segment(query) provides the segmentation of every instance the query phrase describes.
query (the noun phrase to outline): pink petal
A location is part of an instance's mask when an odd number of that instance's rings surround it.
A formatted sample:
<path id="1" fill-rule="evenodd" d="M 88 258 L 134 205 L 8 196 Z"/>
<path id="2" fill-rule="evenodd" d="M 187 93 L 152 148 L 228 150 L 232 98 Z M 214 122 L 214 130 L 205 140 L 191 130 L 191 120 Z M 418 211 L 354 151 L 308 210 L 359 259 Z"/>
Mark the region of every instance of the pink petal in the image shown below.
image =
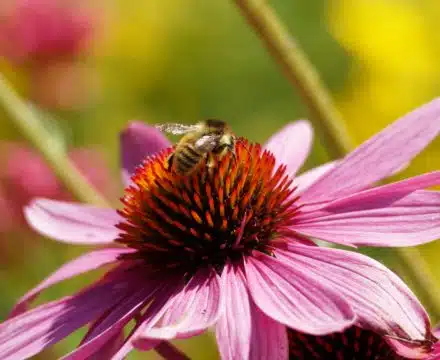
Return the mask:
<path id="1" fill-rule="evenodd" d="M 216 325 L 216 336 L 220 354 L 222 360 L 235 359 L 239 359 L 246 360 L 250 358 L 250 349 L 257 344 L 251 344 L 251 329 L 258 333 L 259 329 L 252 327 L 251 313 L 248 292 L 245 283 L 244 275 L 241 269 L 228 263 L 225 267 L 222 274 L 222 278 L 224 286 L 224 297 L 225 299 L 224 310 Z"/>
<path id="2" fill-rule="evenodd" d="M 126 357 L 134 348 L 131 341 L 133 333 L 137 330 L 138 330 L 139 325 L 138 323 L 134 329 L 133 329 L 131 333 L 127 338 L 124 343 L 119 349 L 116 353 L 114 353 L 111 359 L 112 360 L 122 360 L 126 359 Z"/>
<path id="3" fill-rule="evenodd" d="M 303 214 L 297 217 L 297 223 L 291 228 L 304 235 L 332 242 L 348 245 L 393 246 L 404 246 L 417 245 L 438 239 L 440 235 L 440 192 L 415 190 L 433 185 L 440 184 L 440 172 L 434 172 L 399 182 L 364 191 L 329 203 L 322 206 L 322 210 Z"/>
<path id="4" fill-rule="evenodd" d="M 355 317 L 348 303 L 336 292 L 324 286 L 300 267 L 291 267 L 288 262 L 283 262 L 276 258 L 261 254 L 256 254 L 247 258 L 245 267 L 248 286 L 254 302 L 267 316 L 293 329 L 313 335 L 321 335 L 344 330 L 354 322 Z"/>
<path id="5" fill-rule="evenodd" d="M 274 154 L 278 164 L 285 164 L 287 167 L 287 172 L 293 177 L 302 165 L 309 154 L 313 139 L 313 130 L 309 122 L 304 120 L 301 120 L 287 125 L 268 140 L 264 147 L 266 149 L 270 151 Z"/>
<path id="6" fill-rule="evenodd" d="M 114 248 L 110 249 L 103 249 L 90 252 L 83 255 L 65 264 L 53 273 L 37 286 L 22 297 L 17 303 L 9 316 L 15 316 L 25 311 L 30 303 L 45 289 L 59 282 L 110 263 L 115 262 L 120 254 L 125 253 L 132 252 L 135 250 L 129 249 Z"/>
<path id="7" fill-rule="evenodd" d="M 118 351 L 112 356 L 111 360 L 124 360 L 129 353 L 134 349 L 132 342 L 133 338 L 137 336 L 140 332 L 142 328 L 141 327 L 142 323 L 138 322 L 136 324 L 127 337 L 122 347 L 120 347 Z M 159 344 L 162 340 L 147 340 L 143 339 L 141 346 L 138 347 L 138 350 L 143 351 L 148 351 L 152 349 Z"/>
<path id="8" fill-rule="evenodd" d="M 405 341 L 401 339 L 394 338 L 385 336 L 385 338 L 388 343 L 398 355 L 402 356 L 406 359 L 426 359 L 433 360 L 432 357 L 433 355 L 430 343 L 423 343 L 411 341 Z"/>
<path id="9" fill-rule="evenodd" d="M 184 289 L 171 298 L 167 306 L 168 308 L 160 322 L 153 327 L 147 328 L 139 338 L 156 339 L 163 339 L 182 338 L 189 337 L 202 332 L 217 322 L 223 307 L 223 297 L 220 292 L 221 288 L 220 283 L 220 278 L 217 274 L 214 269 L 207 270 L 201 269 L 193 276 Z"/>
<path id="10" fill-rule="evenodd" d="M 134 171 L 142 162 L 146 158 L 154 154 L 171 145 L 168 139 L 157 129 L 142 122 L 136 121 L 132 121 L 120 135 L 121 157 L 123 172 L 124 183 L 127 184 L 131 175 Z"/>
<path id="11" fill-rule="evenodd" d="M 105 360 L 112 359 L 112 356 L 119 351 L 119 349 L 123 346 L 125 341 L 123 329 L 120 332 L 115 334 L 113 337 L 109 338 L 107 342 L 99 348 L 99 351 L 88 357 L 87 356 L 87 360 Z M 63 357 L 62 360 L 65 360 L 65 357 Z"/>
<path id="12" fill-rule="evenodd" d="M 183 288 L 182 279 L 183 278 L 177 277 L 175 278 L 161 279 L 161 286 L 154 295 L 155 297 L 137 323 L 127 338 L 125 343 L 112 358 L 112 360 L 123 360 L 128 353 L 135 347 L 142 351 L 147 351 L 158 345 L 163 340 L 152 339 L 144 337 L 144 333 L 152 329 L 158 322 L 164 314 L 170 307 L 172 300 Z"/>
<path id="13" fill-rule="evenodd" d="M 338 161 L 332 161 L 319 166 L 312 169 L 301 174 L 294 178 L 294 183 L 297 187 L 296 194 L 301 194 L 309 187 L 314 183 L 337 165 Z"/>
<path id="14" fill-rule="evenodd" d="M 253 303 L 251 304 L 252 314 L 252 331 L 250 359 L 257 360 L 262 359 L 285 360 L 289 359 L 288 350 L 288 343 L 286 327 L 267 316 Z"/>
<path id="15" fill-rule="evenodd" d="M 414 341 L 424 341 L 429 334 L 430 326 L 427 314 L 410 289 L 394 274 L 380 263 L 363 255 L 357 253 L 336 249 L 298 245 L 289 245 L 289 251 L 277 250 L 277 257 L 284 262 L 289 262 L 290 266 L 301 269 L 323 286 L 333 289 L 351 305 L 357 315 L 359 324 L 368 329 L 395 337 Z"/>
<path id="16" fill-rule="evenodd" d="M 138 315 L 143 308 L 157 291 L 157 283 L 148 284 L 148 281 L 146 285 L 137 289 L 121 303 L 116 306 L 107 314 L 96 322 L 87 334 L 81 345 L 71 353 L 62 358 L 65 360 L 73 360 L 88 359 L 97 352 L 102 353 L 102 347 L 108 345 L 108 342 L 120 334 L 125 325 L 136 316 Z M 122 347 L 124 342 L 122 337 L 119 348 L 114 348 L 112 353 L 115 353 Z"/>
<path id="17" fill-rule="evenodd" d="M 33 356 L 49 346 L 59 341 L 77 329 L 97 318 L 124 298 L 130 290 L 128 283 L 118 281 L 99 283 L 74 296 L 42 305 L 32 310 L 10 319 L 0 325 L 0 359 L 5 360 L 23 359 Z"/>
<path id="18" fill-rule="evenodd" d="M 114 209 L 99 208 L 92 206 L 45 199 L 35 199 L 25 208 L 24 212 L 26 219 L 31 227 L 35 230 L 44 235 L 59 241 L 75 244 L 107 244 L 111 243 L 118 237 L 119 231 L 115 226 L 121 219 Z"/>
<path id="19" fill-rule="evenodd" d="M 421 189 L 428 188 L 433 186 L 440 185 L 440 171 L 435 171 L 393 183 L 388 184 L 363 191 L 344 197 L 338 199 L 327 204 L 323 207 L 321 209 L 329 211 L 345 208 L 351 211 L 379 208 L 388 206 L 411 193 Z"/>
<path id="20" fill-rule="evenodd" d="M 324 201 L 353 193 L 370 185 L 386 177 L 403 166 L 425 148 L 440 132 L 440 100 L 438 99 L 415 110 L 389 126 L 378 134 L 361 145 L 340 162 L 334 169 L 323 176 L 302 194 L 302 199 L 305 203 L 310 202 L 319 202 Z"/>
<path id="21" fill-rule="evenodd" d="M 438 323 L 434 328 L 433 331 L 434 336 L 435 336 L 440 339 L 440 327 Z"/>
<path id="22" fill-rule="evenodd" d="M 440 342 L 438 342 L 434 344 L 433 351 L 428 358 L 430 360 L 440 360 Z"/>

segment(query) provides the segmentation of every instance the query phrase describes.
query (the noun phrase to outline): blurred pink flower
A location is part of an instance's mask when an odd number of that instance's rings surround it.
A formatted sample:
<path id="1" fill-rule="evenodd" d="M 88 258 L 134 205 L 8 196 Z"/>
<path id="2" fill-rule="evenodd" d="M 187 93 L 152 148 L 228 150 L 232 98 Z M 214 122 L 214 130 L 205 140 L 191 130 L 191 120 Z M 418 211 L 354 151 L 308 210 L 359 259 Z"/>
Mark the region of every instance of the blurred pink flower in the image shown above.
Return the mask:
<path id="1" fill-rule="evenodd" d="M 71 199 L 69 194 L 60 183 L 53 172 L 44 161 L 41 156 L 31 149 L 19 143 L 4 142 L 0 144 L 1 161 L 3 169 L 0 173 L 0 232 L 10 230 L 22 224 L 24 219 L 22 209 L 33 197 L 47 197 L 59 199 Z M 113 195 L 115 191 L 108 168 L 105 161 L 99 152 L 93 149 L 77 148 L 70 151 L 69 156 L 86 178 L 101 191 L 108 195 Z"/>
<path id="2" fill-rule="evenodd" d="M 38 104 L 48 108 L 66 109 L 81 108 L 94 97 L 99 86 L 96 75 L 91 66 L 81 61 L 96 31 L 98 20 L 84 1 L 58 0 L 5 0 L 0 5 L 0 56 L 7 59 L 28 75 L 28 81 L 29 97 Z"/>
<path id="3" fill-rule="evenodd" d="M 55 59 L 75 57 L 83 51 L 89 39 L 92 28 L 92 20 L 73 3 L 60 0 L 16 0 L 5 2 L 0 8 L 2 21 L 0 23 L 0 55 L 5 57 L 16 63 L 31 62 L 51 62 Z"/>
<path id="4" fill-rule="evenodd" d="M 27 220 L 40 233 L 63 242 L 78 244 L 107 244 L 115 247 L 92 251 L 66 264 L 19 300 L 9 319 L 0 326 L 0 357 L 5 360 L 30 357 L 85 325 L 92 324 L 81 345 L 65 358 L 70 359 L 99 355 L 101 348 L 112 346 L 114 353 L 111 359 L 121 359 L 134 347 L 143 350 L 151 349 L 160 341 L 196 335 L 214 325 L 222 359 L 288 359 L 287 327 L 300 333 L 318 336 L 344 331 L 354 325 L 382 336 L 390 347 L 400 355 L 415 358 L 427 356 L 433 340 L 428 315 L 410 289 L 394 274 L 380 263 L 363 255 L 349 251 L 316 246 L 311 239 L 315 238 L 349 246 L 410 246 L 432 241 L 440 236 L 440 192 L 422 190 L 440 183 L 440 172 L 434 172 L 386 185 L 370 187 L 400 169 L 426 147 L 440 133 L 440 100 L 436 100 L 407 115 L 367 141 L 343 159 L 320 167 L 295 177 L 311 147 L 312 130 L 308 122 L 300 121 L 289 125 L 271 138 L 263 148 L 243 140 L 236 143 L 236 158 L 229 154 L 209 168 L 204 160 L 198 170 L 186 176 L 180 176 L 168 169 L 167 159 L 172 150 L 169 143 L 156 129 L 137 123 L 130 125 L 122 135 L 123 172 L 127 185 L 121 211 L 38 198 L 25 209 Z M 115 265 L 104 277 L 76 294 L 27 310 L 28 305 L 46 288 L 60 281 L 108 264 Z M 137 324 L 115 350 L 114 341 L 133 318 Z"/>

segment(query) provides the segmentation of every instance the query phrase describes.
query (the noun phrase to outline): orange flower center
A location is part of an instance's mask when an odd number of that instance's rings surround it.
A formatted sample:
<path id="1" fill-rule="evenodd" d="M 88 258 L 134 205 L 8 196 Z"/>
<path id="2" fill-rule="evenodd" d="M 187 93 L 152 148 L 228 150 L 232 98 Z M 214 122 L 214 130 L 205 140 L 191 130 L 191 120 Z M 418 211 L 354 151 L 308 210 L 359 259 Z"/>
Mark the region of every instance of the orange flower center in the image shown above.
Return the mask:
<path id="1" fill-rule="evenodd" d="M 293 216 L 299 209 L 294 205 L 297 199 L 291 196 L 294 190 L 284 165 L 276 167 L 274 156 L 257 144 L 250 144 L 241 138 L 235 145 L 235 155 L 231 152 L 222 157 L 214 156 L 212 160 L 202 159 L 194 171 L 187 175 L 180 175 L 169 169 L 167 160 L 174 148 L 169 148 L 144 161 L 132 178 L 133 184 L 126 189 L 122 201 L 125 207 L 119 211 L 125 220 L 117 225 L 122 230 L 118 242 L 139 250 L 128 256 L 143 259 L 152 270 L 176 269 L 190 275 L 203 266 L 212 266 L 220 272 L 227 260 L 235 261 L 249 255 L 256 250 L 271 255 L 273 242 L 282 239 L 282 235 L 292 223 Z"/>

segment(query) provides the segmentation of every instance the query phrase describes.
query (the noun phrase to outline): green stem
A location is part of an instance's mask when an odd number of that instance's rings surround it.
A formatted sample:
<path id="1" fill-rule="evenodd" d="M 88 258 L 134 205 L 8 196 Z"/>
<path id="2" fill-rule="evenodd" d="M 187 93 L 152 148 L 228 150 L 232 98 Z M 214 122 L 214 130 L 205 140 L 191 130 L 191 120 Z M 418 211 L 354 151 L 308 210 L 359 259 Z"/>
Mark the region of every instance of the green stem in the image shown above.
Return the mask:
<path id="1" fill-rule="evenodd" d="M 321 81 L 319 75 L 302 50 L 300 46 L 290 34 L 278 18 L 274 11 L 265 0 L 234 0 L 242 13 L 258 35 L 269 52 L 281 67 L 287 79 L 299 92 L 311 115 L 311 120 L 317 128 L 319 128 L 327 149 L 332 157 L 339 158 L 349 152 L 353 145 L 345 126 L 328 92 Z"/>
<path id="2" fill-rule="evenodd" d="M 4 76 L 0 73 L 0 102 L 10 116 L 10 118 L 24 136 L 44 157 L 51 168 L 66 187 L 78 200 L 92 204 L 102 206 L 108 206 L 107 202 L 90 184 L 81 174 L 69 159 L 59 142 L 55 141 L 31 109 L 16 93 L 8 83 Z"/>
<path id="3" fill-rule="evenodd" d="M 315 127 L 319 129 L 323 137 L 326 147 L 333 158 L 341 158 L 353 149 L 353 143 L 337 110 L 328 91 L 322 83 L 317 72 L 299 45 L 289 33 L 266 0 L 235 0 L 235 2 L 250 25 L 260 38 L 265 47 L 280 66 L 289 82 L 298 90 L 309 110 Z M 435 291 L 437 285 L 430 272 L 424 259 L 418 249 L 397 248 L 395 251 L 407 274 L 413 281 L 418 293 L 427 307 L 431 309 L 436 317 L 440 317 L 440 293 Z"/>
<path id="4" fill-rule="evenodd" d="M 155 351 L 162 356 L 163 359 L 186 360 L 191 359 L 184 353 L 168 341 L 162 341 L 159 345 L 155 347 Z"/>

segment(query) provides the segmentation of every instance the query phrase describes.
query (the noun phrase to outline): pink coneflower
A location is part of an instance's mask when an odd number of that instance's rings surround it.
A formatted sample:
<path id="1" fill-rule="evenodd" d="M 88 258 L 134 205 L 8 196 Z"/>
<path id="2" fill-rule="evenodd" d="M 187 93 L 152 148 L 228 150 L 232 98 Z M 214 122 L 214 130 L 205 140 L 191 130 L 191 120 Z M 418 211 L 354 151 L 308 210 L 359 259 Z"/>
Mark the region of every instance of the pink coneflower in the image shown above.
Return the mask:
<path id="1" fill-rule="evenodd" d="M 167 158 L 172 149 L 166 139 L 154 129 L 138 123 L 131 124 L 122 135 L 123 173 L 127 181 L 122 211 L 42 199 L 35 200 L 26 209 L 27 220 L 39 232 L 62 242 L 88 244 L 113 244 L 113 248 L 95 250 L 63 266 L 20 300 L 9 319 L 0 326 L 0 359 L 28 358 L 86 324 L 92 324 L 82 344 L 66 358 L 85 358 L 111 347 L 114 359 L 120 359 L 133 348 L 149 350 L 162 340 L 191 337 L 214 325 L 221 356 L 225 359 L 287 359 L 289 355 L 287 328 L 298 333 L 319 336 L 340 332 L 355 326 L 382 336 L 390 347 L 399 354 L 415 358 L 427 355 L 434 341 L 427 314 L 409 288 L 393 273 L 375 260 L 354 252 L 316 246 L 312 239 L 320 239 L 344 245 L 397 246 L 416 245 L 434 240 L 440 236 L 440 192 L 421 190 L 440 183 L 440 172 L 433 172 L 395 183 L 371 188 L 377 182 L 401 168 L 433 140 L 440 132 L 440 99 L 409 114 L 366 142 L 345 158 L 295 177 L 309 151 L 312 135 L 310 125 L 304 121 L 291 124 L 272 137 L 264 147 L 243 140 L 237 143 L 234 156 L 229 154 L 208 167 L 204 160 L 196 172 L 181 177 L 167 167 Z M 27 310 L 29 303 L 45 288 L 65 279 L 99 267 L 113 263 L 113 268 L 100 280 L 76 294 Z M 137 323 L 125 339 L 118 342 L 122 330 L 134 318 Z"/>
<path id="2" fill-rule="evenodd" d="M 7 1 L 0 8 L 1 21 L 0 28 L 0 55 L 5 57 L 16 63 L 31 62 L 52 62 L 56 60 L 75 57 L 84 50 L 92 32 L 92 18 L 74 4 L 59 0 L 17 0 Z"/>

